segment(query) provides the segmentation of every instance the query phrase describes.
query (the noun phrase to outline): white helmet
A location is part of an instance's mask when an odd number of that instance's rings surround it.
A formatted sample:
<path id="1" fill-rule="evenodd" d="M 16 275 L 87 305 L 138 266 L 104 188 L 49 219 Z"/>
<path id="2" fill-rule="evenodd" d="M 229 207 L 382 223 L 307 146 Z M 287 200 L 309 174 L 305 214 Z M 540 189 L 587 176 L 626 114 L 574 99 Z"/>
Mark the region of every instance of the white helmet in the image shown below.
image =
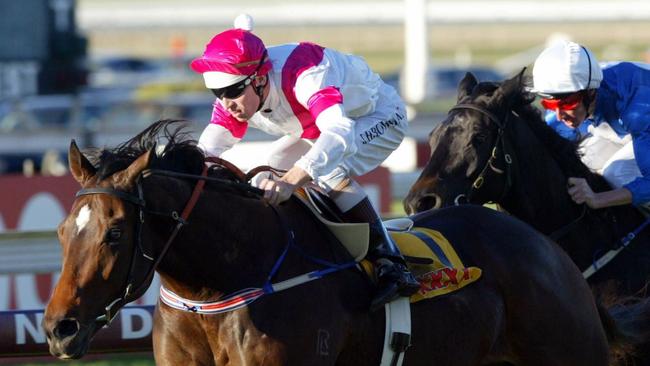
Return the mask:
<path id="1" fill-rule="evenodd" d="M 569 93 L 587 89 L 598 88 L 602 80 L 603 76 L 602 71 L 593 53 L 585 47 L 573 42 L 567 41 L 560 41 L 547 48 L 537 57 L 533 69 L 533 78 L 534 86 L 532 92 L 542 95 L 547 95 Z"/>

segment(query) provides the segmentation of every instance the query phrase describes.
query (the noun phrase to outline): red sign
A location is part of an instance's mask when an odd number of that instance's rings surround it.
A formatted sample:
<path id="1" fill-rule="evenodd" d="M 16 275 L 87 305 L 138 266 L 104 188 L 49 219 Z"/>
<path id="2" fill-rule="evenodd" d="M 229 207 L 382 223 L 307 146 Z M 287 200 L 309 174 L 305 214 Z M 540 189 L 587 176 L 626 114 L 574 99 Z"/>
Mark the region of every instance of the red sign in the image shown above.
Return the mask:
<path id="1" fill-rule="evenodd" d="M 0 201 L 0 231 L 11 230 L 25 231 L 34 230 L 54 230 L 58 224 L 68 213 L 74 200 L 76 191 L 80 188 L 79 184 L 69 175 L 61 177 L 27 177 L 20 175 L 7 175 L 0 177 L 0 190 L 2 197 Z"/>
<path id="2" fill-rule="evenodd" d="M 80 188 L 79 184 L 69 175 L 61 177 L 27 177 L 20 175 L 0 176 L 0 191 L 2 195 L 0 202 L 0 232 L 8 230 L 26 231 L 39 230 L 54 230 L 57 226 L 67 215 L 75 198 L 75 194 Z M 390 212 L 391 195 L 390 174 L 388 168 L 380 167 L 358 178 L 359 183 L 363 185 L 376 208 L 383 213 Z"/>

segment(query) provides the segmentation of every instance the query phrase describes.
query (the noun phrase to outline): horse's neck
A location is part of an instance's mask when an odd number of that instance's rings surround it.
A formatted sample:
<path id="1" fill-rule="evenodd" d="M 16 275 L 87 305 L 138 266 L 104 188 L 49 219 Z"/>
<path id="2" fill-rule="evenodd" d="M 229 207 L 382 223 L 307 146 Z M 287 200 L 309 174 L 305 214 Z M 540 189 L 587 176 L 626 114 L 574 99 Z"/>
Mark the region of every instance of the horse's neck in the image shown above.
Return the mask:
<path id="1" fill-rule="evenodd" d="M 567 175 L 542 142 L 527 125 L 525 121 L 515 121 L 509 132 L 508 138 L 511 143 L 514 163 L 510 193 L 499 203 L 512 214 L 534 226 L 539 230 L 548 234 L 570 221 L 579 215 L 579 208 L 573 204 L 566 190 Z"/>
<path id="2" fill-rule="evenodd" d="M 574 162 L 576 172 L 568 172 L 572 162 L 568 160 L 564 164 L 560 164 L 549 150 L 535 134 L 525 121 L 518 121 L 510 138 L 512 142 L 516 167 L 511 191 L 500 204 L 511 213 L 547 235 L 566 232 L 565 236 L 558 240 L 569 252 L 584 250 L 588 262 L 592 257 L 591 247 L 606 245 L 616 240 L 622 235 L 631 230 L 642 221 L 640 214 L 631 206 L 594 210 L 574 204 L 567 191 L 567 180 L 569 176 L 580 175 L 586 178 L 594 189 L 603 190 L 607 184 L 602 177 L 591 172 L 579 161 Z M 565 157 L 569 159 L 577 159 L 576 155 Z"/>
<path id="3" fill-rule="evenodd" d="M 188 293 L 209 297 L 216 292 L 229 293 L 245 288 L 262 286 L 287 245 L 289 234 L 287 225 L 283 224 L 277 213 L 270 207 L 263 204 L 259 200 L 243 198 L 231 193 L 222 193 L 205 191 L 184 227 L 159 268 L 163 280 L 181 287 Z M 277 276 L 283 276 L 288 266 L 294 270 L 293 275 L 301 274 L 308 271 L 304 261 L 296 261 L 295 255 L 288 255 L 282 264 Z M 292 211 L 286 208 L 277 211 L 282 215 L 290 215 L 286 211 Z M 320 239 L 316 238 L 312 241 L 317 245 Z M 297 225 L 292 225 L 295 230 Z"/>

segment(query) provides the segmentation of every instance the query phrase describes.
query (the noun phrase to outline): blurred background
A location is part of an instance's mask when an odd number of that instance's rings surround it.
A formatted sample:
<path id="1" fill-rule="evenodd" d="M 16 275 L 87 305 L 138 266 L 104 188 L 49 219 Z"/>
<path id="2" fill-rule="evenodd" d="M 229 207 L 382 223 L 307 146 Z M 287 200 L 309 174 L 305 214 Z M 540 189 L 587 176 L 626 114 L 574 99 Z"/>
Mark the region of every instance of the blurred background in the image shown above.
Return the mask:
<path id="1" fill-rule="evenodd" d="M 215 34 L 230 27 L 237 14 L 248 13 L 255 19 L 255 33 L 269 45 L 307 41 L 363 56 L 383 79 L 398 89 L 409 105 L 410 132 L 405 142 L 381 167 L 360 179 L 385 217 L 402 215 L 401 201 L 428 158 L 427 135 L 455 102 L 457 84 L 467 71 L 475 74 L 481 81 L 500 81 L 530 66 L 546 44 L 558 39 L 570 39 L 587 45 L 603 61 L 650 61 L 650 2 L 630 0 L 548 0 L 544 1 L 416 0 L 242 0 L 236 1 L 214 0 L 0 0 L 0 201 L 0 358 L 0 364 L 26 364 L 49 361 L 39 319 L 56 277 L 60 258 L 54 229 L 69 210 L 77 186 L 67 172 L 67 149 L 72 138 L 82 147 L 113 146 L 128 139 L 159 118 L 189 119 L 196 138 L 209 121 L 213 96 L 204 88 L 202 78 L 188 69 L 188 62 L 202 53 L 205 45 Z M 100 352 L 146 351 L 122 356 L 91 356 L 89 361 L 68 364 L 119 365 L 153 365 L 148 348 L 151 326 L 150 309 L 156 301 L 155 287 L 115 326 L 117 330 L 100 341 Z M 272 137 L 252 130 L 230 156 L 243 169 L 251 168 Z"/>
<path id="2" fill-rule="evenodd" d="M 645 60 L 649 50 L 647 16 L 650 6 L 641 1 L 490 1 L 460 1 L 414 0 L 338 2 L 334 0 L 301 1 L 295 0 L 239 1 L 237 5 L 226 0 L 188 0 L 182 3 L 169 0 L 27 0 L 0 2 L 4 20 L 0 26 L 0 173 L 61 174 L 63 168 L 54 163 L 55 153 L 64 154 L 72 137 L 83 147 L 110 145 L 123 141 L 153 121 L 163 117 L 185 118 L 194 122 L 198 132 L 209 120 L 212 97 L 203 86 L 201 77 L 188 70 L 188 61 L 202 53 L 204 46 L 213 35 L 231 26 L 233 19 L 242 12 L 251 14 L 256 22 L 255 32 L 269 45 L 306 40 L 364 57 L 383 79 L 397 88 L 412 106 L 410 116 L 417 135 L 422 121 L 427 132 L 436 118 L 423 118 L 422 114 L 444 113 L 453 102 L 457 84 L 466 71 L 472 71 L 481 80 L 498 80 L 510 76 L 531 63 L 545 44 L 557 38 L 570 38 L 587 45 L 603 60 Z"/>

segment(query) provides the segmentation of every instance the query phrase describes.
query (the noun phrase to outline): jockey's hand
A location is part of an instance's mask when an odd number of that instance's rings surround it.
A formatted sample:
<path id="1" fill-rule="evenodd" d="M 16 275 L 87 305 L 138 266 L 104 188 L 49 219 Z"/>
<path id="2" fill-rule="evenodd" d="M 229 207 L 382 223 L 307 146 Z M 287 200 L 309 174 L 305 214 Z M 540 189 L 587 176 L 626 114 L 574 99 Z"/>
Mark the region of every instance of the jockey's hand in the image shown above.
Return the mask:
<path id="1" fill-rule="evenodd" d="M 279 204 L 289 199 L 291 195 L 297 187 L 289 183 L 285 182 L 281 180 L 276 181 L 269 179 L 264 179 L 260 184 L 260 188 L 264 190 L 264 194 L 263 198 L 268 204 L 275 205 Z"/>
<path id="2" fill-rule="evenodd" d="M 599 206 L 596 199 L 596 195 L 591 188 L 585 179 L 583 178 L 570 177 L 568 180 L 568 192 L 574 202 L 581 204 L 586 203 L 590 208 L 594 209 L 599 208 Z"/>
<path id="3" fill-rule="evenodd" d="M 301 168 L 294 166 L 279 180 L 275 181 L 267 179 L 263 179 L 259 187 L 265 191 L 263 199 L 270 204 L 279 204 L 289 199 L 292 193 L 298 188 L 302 186 L 306 183 L 312 180 L 311 176 Z"/>

